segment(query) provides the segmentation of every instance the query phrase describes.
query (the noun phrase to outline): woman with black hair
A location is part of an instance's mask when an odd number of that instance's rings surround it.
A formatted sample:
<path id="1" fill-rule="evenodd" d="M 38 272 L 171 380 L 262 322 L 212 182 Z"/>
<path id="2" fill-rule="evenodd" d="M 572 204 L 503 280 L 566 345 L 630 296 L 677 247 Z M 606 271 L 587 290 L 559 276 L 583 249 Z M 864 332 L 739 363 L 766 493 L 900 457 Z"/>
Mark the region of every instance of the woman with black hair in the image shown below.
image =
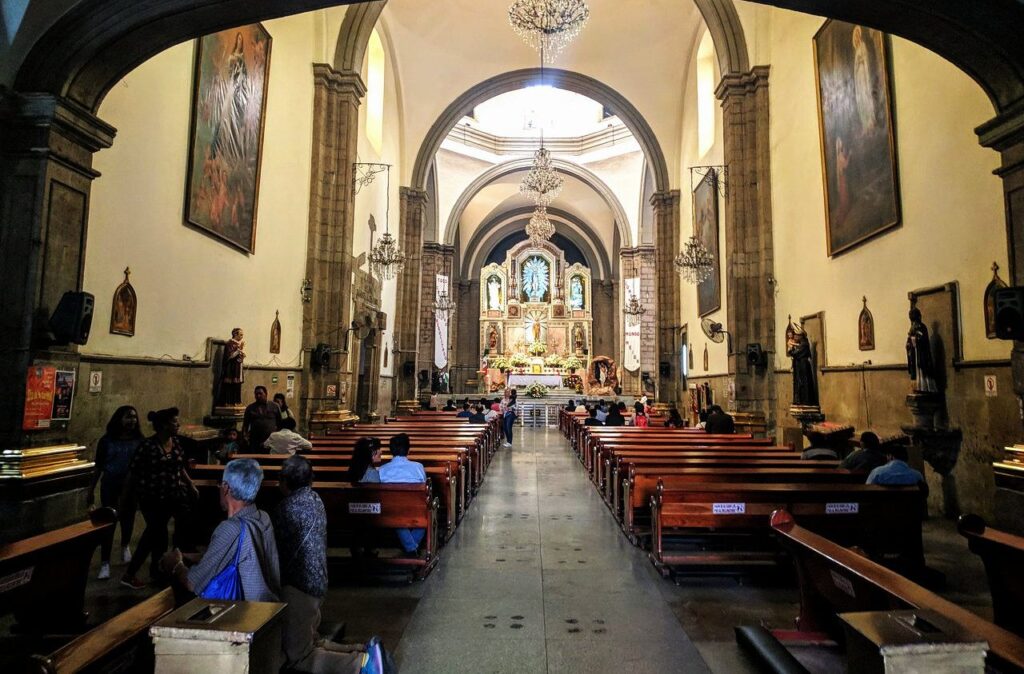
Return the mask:
<path id="1" fill-rule="evenodd" d="M 177 436 L 179 425 L 177 407 L 149 412 L 147 418 L 152 423 L 155 433 L 140 443 L 131 463 L 130 486 L 136 497 L 146 525 L 135 553 L 120 583 L 134 589 L 142 589 L 146 585 L 136 575 L 147 557 L 151 557 L 151 575 L 155 575 L 158 561 L 167 549 L 167 528 L 171 518 L 175 518 L 175 537 L 180 540 L 182 532 L 178 531 L 188 500 L 198 498 L 198 493 L 186 471 L 186 457 Z"/>
<path id="2" fill-rule="evenodd" d="M 139 426 L 138 412 L 134 407 L 125 405 L 118 408 L 108 422 L 105 433 L 98 442 L 95 459 L 96 471 L 86 500 L 90 506 L 94 504 L 96 484 L 100 485 L 100 506 L 117 509 L 121 529 L 122 561 L 128 564 L 131 560 L 130 542 L 132 535 L 136 509 L 135 499 L 129 490 L 125 489 L 128 478 L 130 465 L 136 451 L 144 437 Z M 112 536 L 101 544 L 101 566 L 97 578 L 103 580 L 110 578 L 110 560 L 113 541 Z"/>
<path id="3" fill-rule="evenodd" d="M 376 465 L 380 463 L 382 450 L 379 438 L 375 437 L 362 437 L 354 445 L 352 457 L 347 475 L 348 480 L 353 483 L 363 482 L 368 483 L 379 483 L 380 479 Z"/>
<path id="4" fill-rule="evenodd" d="M 669 409 L 669 418 L 665 421 L 664 426 L 667 428 L 681 428 L 685 427 L 686 423 L 681 416 L 679 411 L 675 406 Z"/>

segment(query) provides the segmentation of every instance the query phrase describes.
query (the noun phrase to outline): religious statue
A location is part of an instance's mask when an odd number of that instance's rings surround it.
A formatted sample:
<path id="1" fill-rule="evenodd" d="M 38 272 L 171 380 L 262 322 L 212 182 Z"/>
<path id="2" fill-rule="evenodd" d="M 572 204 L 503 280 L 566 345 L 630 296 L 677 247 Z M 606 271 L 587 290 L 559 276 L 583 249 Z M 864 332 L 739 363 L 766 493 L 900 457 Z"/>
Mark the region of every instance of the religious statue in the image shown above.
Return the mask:
<path id="1" fill-rule="evenodd" d="M 573 276 L 570 282 L 570 308 L 573 310 L 584 310 L 584 301 L 583 284 L 581 278 L 578 276 Z"/>
<path id="2" fill-rule="evenodd" d="M 532 342 L 535 343 L 540 342 L 541 336 L 541 324 L 539 320 L 534 320 L 532 328 Z"/>
<path id="3" fill-rule="evenodd" d="M 523 277 L 523 290 L 526 294 L 529 302 L 540 302 L 544 301 L 544 295 L 548 289 L 549 277 L 549 271 L 547 262 L 542 257 L 530 257 L 523 266 L 522 279 Z"/>
<path id="4" fill-rule="evenodd" d="M 578 324 L 576 324 L 573 329 L 573 347 L 575 352 L 579 353 L 583 351 L 584 347 L 584 336 L 582 326 Z"/>
<path id="5" fill-rule="evenodd" d="M 819 405 L 818 393 L 815 378 L 811 346 L 806 333 L 803 328 L 790 322 L 786 332 L 786 353 L 792 360 L 793 394 L 793 406 L 815 407 Z"/>
<path id="6" fill-rule="evenodd" d="M 221 382 L 218 406 L 236 406 L 241 405 L 241 386 L 244 381 L 243 364 L 245 358 L 244 347 L 245 349 L 244 334 L 241 328 L 234 328 L 230 339 L 225 344 L 222 357 L 221 372 Z"/>
<path id="7" fill-rule="evenodd" d="M 498 346 L 498 340 L 497 331 L 495 327 L 491 325 L 488 335 L 488 350 L 492 353 L 496 353 Z"/>
<path id="8" fill-rule="evenodd" d="M 500 293 L 501 287 L 500 279 L 496 276 L 491 276 L 488 280 L 487 284 L 488 296 L 488 310 L 498 311 L 502 310 Z"/>
<path id="9" fill-rule="evenodd" d="M 910 377 L 914 381 L 913 390 L 918 393 L 938 393 L 938 387 L 935 380 L 935 372 L 928 329 L 922 321 L 921 311 L 915 307 L 909 311 L 909 317 L 911 324 L 906 345 L 908 361 L 908 370 Z"/>

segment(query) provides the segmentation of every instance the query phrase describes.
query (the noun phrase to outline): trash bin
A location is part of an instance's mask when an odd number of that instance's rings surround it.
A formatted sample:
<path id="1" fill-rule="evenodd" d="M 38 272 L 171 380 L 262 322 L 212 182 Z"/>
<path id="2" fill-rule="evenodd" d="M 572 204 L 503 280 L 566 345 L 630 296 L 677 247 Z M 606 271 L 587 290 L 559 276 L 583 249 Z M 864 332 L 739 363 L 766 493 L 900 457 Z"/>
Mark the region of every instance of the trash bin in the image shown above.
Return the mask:
<path id="1" fill-rule="evenodd" d="M 191 674 L 195 672 L 215 672 L 219 674 L 244 673 L 277 673 L 281 666 L 282 612 L 287 604 L 281 603 L 209 600 L 196 598 L 154 624 L 149 633 L 154 645 L 156 674 Z"/>

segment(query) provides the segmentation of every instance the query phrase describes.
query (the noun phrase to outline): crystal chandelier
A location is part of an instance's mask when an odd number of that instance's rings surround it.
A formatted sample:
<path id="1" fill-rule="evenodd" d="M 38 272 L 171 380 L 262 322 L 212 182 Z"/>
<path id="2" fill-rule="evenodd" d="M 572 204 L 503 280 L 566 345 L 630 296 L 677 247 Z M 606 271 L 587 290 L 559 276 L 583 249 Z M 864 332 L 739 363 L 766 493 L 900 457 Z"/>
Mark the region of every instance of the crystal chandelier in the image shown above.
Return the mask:
<path id="1" fill-rule="evenodd" d="M 533 200 L 538 206 L 545 207 L 551 204 L 561 191 L 565 179 L 553 168 L 550 151 L 543 147 L 543 140 L 542 146 L 535 152 L 533 166 L 524 178 L 520 186 L 520 192 Z"/>
<path id="2" fill-rule="evenodd" d="M 627 325 L 634 326 L 638 325 L 646 312 L 646 308 L 642 305 L 634 292 L 630 294 L 624 310 Z"/>
<path id="3" fill-rule="evenodd" d="M 371 248 L 369 252 L 369 260 L 371 273 L 385 280 L 393 279 L 404 268 L 405 254 L 399 248 L 397 240 L 389 232 L 390 192 L 390 165 L 387 164 L 385 231 L 375 245 L 372 241 L 372 231 L 371 235 Z"/>
<path id="4" fill-rule="evenodd" d="M 512 28 L 529 46 L 542 52 L 547 52 L 554 58 L 577 37 L 589 18 L 589 8 L 584 0 L 515 0 L 508 10 L 509 21 Z"/>
<path id="5" fill-rule="evenodd" d="M 435 313 L 439 316 L 443 315 L 447 321 L 454 311 L 456 306 L 449 296 L 447 290 L 441 290 L 438 294 L 433 306 Z"/>
<path id="6" fill-rule="evenodd" d="M 535 210 L 525 229 L 530 241 L 533 246 L 538 247 L 549 240 L 555 232 L 555 227 L 548 217 L 545 206 L 538 206 Z"/>
<path id="7" fill-rule="evenodd" d="M 686 282 L 696 285 L 706 281 L 713 273 L 715 260 L 711 253 L 699 242 L 696 236 L 691 236 L 689 240 L 674 261 L 675 266 Z"/>

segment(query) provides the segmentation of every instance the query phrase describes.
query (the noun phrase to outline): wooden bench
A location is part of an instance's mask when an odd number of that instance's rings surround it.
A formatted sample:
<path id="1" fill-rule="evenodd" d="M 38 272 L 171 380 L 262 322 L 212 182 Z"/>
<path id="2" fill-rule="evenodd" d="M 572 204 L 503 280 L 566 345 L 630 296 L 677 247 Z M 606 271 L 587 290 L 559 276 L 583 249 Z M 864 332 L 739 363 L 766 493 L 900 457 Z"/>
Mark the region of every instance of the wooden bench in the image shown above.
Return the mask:
<path id="1" fill-rule="evenodd" d="M 984 563 L 992 600 L 995 624 L 1024 637 L 1024 562 L 1024 537 L 1015 535 L 987 527 L 982 517 L 967 514 L 958 519 L 958 530 L 967 539 L 970 550 L 980 557 Z"/>
<path id="2" fill-rule="evenodd" d="M 760 457 L 765 458 L 797 459 L 801 456 L 786 446 L 762 446 L 738 444 L 722 444 L 712 441 L 706 444 L 693 443 L 661 447 L 653 445 L 626 444 L 604 447 L 594 460 L 590 470 L 591 479 L 600 488 L 605 488 L 613 466 L 619 461 L 625 458 L 662 458 L 681 459 L 700 455 L 713 454 L 717 456 L 732 456 L 748 458 Z"/>
<path id="3" fill-rule="evenodd" d="M 367 563 L 375 567 L 398 567 L 411 569 L 415 578 L 422 579 L 435 567 L 438 557 L 437 514 L 439 506 L 438 499 L 432 494 L 430 482 L 422 484 L 353 484 L 346 482 L 314 481 L 313 488 L 324 503 L 327 519 L 327 544 L 329 548 L 342 548 L 371 543 L 379 547 L 400 548 L 393 529 L 426 529 L 423 545 L 424 555 L 407 555 L 402 550 L 397 557 L 379 557 Z M 224 517 L 220 507 L 218 482 L 214 480 L 194 480 L 199 493 L 199 520 L 211 532 Z M 283 496 L 276 481 L 265 480 L 257 496 L 256 506 L 271 514 Z M 343 561 L 341 557 L 331 561 Z"/>
<path id="4" fill-rule="evenodd" d="M 175 600 L 172 587 L 161 591 L 73 640 L 50 654 L 33 656 L 24 671 L 29 674 L 67 674 L 84 671 L 101 672 L 138 672 L 153 671 L 153 647 L 147 631 L 151 625 L 175 609 Z"/>
<path id="5" fill-rule="evenodd" d="M 800 591 L 800 613 L 796 624 L 802 632 L 825 632 L 838 638 L 841 633 L 836 617 L 838 613 L 908 609 L 932 611 L 965 630 L 988 642 L 990 650 L 987 666 L 993 666 L 997 672 L 1024 671 L 1024 639 L 929 591 L 905 577 L 802 526 L 803 518 L 781 509 L 770 516 L 771 527 L 794 561 L 798 575 Z"/>
<path id="6" fill-rule="evenodd" d="M 110 543 L 117 518 L 116 512 L 108 507 L 92 511 L 89 520 L 0 546 L 0 615 L 13 613 L 21 630 L 38 633 L 77 633 L 85 625 L 84 596 L 91 560 L 96 548 L 104 542 Z"/>
<path id="7" fill-rule="evenodd" d="M 696 483 L 683 489 L 669 490 L 659 483 L 651 500 L 652 543 L 651 560 L 665 576 L 673 569 L 699 570 L 750 565 L 776 564 L 779 560 L 778 548 L 770 540 L 769 515 L 776 510 L 784 509 L 800 517 L 807 527 L 842 544 L 861 546 L 876 559 L 911 572 L 919 572 L 924 568 L 921 529 L 923 496 L 919 487 L 885 487 L 873 485 L 832 483 L 820 484 L 783 483 Z M 677 549 L 669 549 L 666 543 L 671 541 Z"/>
<path id="8" fill-rule="evenodd" d="M 438 434 L 421 431 L 417 433 L 409 433 L 411 446 L 409 456 L 413 457 L 421 453 L 430 453 L 456 451 L 466 453 L 465 461 L 473 490 L 478 489 L 483 479 L 487 464 L 486 458 L 488 453 L 483 447 L 478 437 L 472 436 L 455 436 L 444 433 Z M 356 441 L 363 437 L 377 437 L 382 442 L 382 448 L 386 450 L 392 434 L 364 433 L 349 435 L 310 437 L 313 447 L 312 453 L 326 453 L 340 449 L 350 453 Z"/>
<path id="9" fill-rule="evenodd" d="M 408 456 L 410 460 L 419 461 L 420 457 L 448 456 L 459 463 L 464 475 L 467 501 L 471 499 L 482 483 L 483 475 L 479 452 L 476 448 L 461 446 L 449 441 L 418 441 L 415 448 L 411 449 Z M 312 455 L 320 456 L 335 455 L 347 459 L 351 458 L 353 442 L 344 440 L 336 442 L 332 441 L 315 440 L 312 451 L 299 453 L 307 456 Z M 389 455 L 386 442 L 382 448 L 385 455 Z"/>

